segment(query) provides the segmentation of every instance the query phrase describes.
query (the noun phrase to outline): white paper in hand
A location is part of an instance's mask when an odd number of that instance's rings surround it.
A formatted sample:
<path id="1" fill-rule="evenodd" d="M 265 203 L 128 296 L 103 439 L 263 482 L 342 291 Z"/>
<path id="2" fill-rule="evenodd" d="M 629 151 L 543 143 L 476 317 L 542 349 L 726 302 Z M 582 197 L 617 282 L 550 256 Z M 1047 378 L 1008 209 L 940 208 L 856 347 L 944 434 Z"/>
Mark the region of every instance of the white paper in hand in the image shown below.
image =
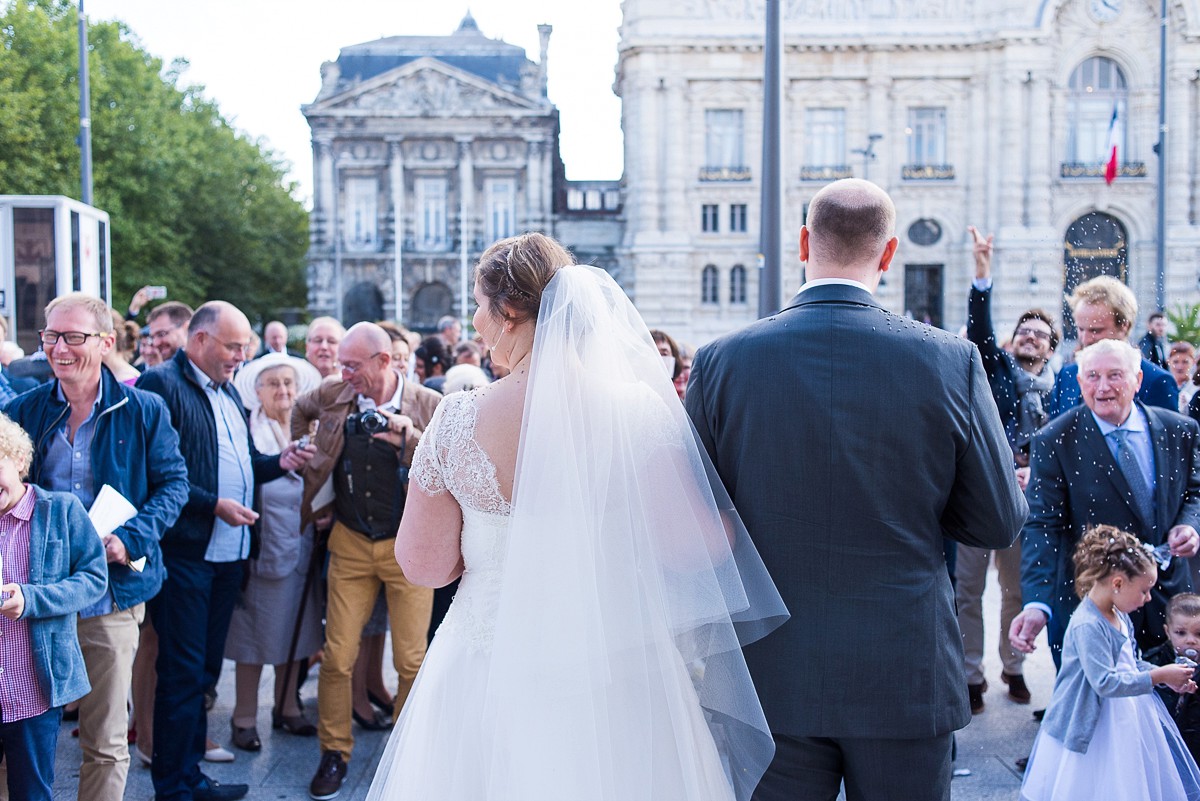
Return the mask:
<path id="1" fill-rule="evenodd" d="M 88 514 L 89 518 L 101 537 L 107 536 L 136 515 L 137 510 L 130 501 L 108 484 L 104 484 L 97 495 Z"/>
<path id="2" fill-rule="evenodd" d="M 137 514 L 137 510 L 130 501 L 109 485 L 105 484 L 101 488 L 94 501 L 88 515 L 101 538 L 110 534 Z M 145 556 L 129 562 L 129 567 L 136 572 L 143 572 L 146 562 Z"/>

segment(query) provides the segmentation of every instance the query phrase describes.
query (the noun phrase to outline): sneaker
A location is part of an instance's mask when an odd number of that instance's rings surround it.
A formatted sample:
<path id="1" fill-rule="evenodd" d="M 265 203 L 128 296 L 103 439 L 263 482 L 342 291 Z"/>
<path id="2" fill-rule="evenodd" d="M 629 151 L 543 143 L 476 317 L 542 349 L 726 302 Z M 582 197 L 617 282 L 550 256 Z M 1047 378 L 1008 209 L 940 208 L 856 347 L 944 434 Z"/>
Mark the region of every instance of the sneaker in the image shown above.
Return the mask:
<path id="1" fill-rule="evenodd" d="M 984 709 L 985 705 L 983 695 L 987 691 L 988 687 L 986 680 L 978 684 L 967 684 L 971 712 L 973 715 L 981 713 Z"/>
<path id="2" fill-rule="evenodd" d="M 310 784 L 309 797 L 315 801 L 326 801 L 337 797 L 347 774 L 347 765 L 339 751 L 323 751 L 318 769 Z"/>
<path id="3" fill-rule="evenodd" d="M 1024 704 L 1029 704 L 1031 701 L 1031 694 L 1022 675 L 1018 674 L 1012 675 L 1002 672 L 1001 675 L 1001 680 L 1008 685 L 1008 694 L 1011 700 L 1017 703 Z"/>

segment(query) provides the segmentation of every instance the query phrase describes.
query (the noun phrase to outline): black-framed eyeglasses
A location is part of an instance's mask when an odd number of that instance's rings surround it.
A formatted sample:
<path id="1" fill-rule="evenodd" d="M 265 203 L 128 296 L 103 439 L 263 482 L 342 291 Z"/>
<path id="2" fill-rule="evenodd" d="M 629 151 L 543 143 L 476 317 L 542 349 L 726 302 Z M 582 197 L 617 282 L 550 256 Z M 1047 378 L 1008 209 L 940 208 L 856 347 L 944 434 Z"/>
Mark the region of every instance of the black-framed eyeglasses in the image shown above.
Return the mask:
<path id="1" fill-rule="evenodd" d="M 43 345 L 48 346 L 54 346 L 61 339 L 65 341 L 67 345 L 76 346 L 83 345 L 88 339 L 93 337 L 100 338 L 104 337 L 105 333 L 92 333 L 73 331 L 60 332 L 49 329 L 44 329 L 39 331 L 39 338 Z"/>

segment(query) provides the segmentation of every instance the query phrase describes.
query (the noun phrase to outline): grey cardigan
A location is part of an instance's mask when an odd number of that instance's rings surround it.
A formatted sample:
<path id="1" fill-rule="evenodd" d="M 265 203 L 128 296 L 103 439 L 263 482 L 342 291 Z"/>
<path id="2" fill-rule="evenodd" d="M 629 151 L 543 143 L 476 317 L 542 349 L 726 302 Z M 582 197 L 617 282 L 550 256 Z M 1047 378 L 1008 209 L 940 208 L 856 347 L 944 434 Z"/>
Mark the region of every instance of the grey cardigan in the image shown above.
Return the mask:
<path id="1" fill-rule="evenodd" d="M 1116 666 L 1120 651 L 1129 638 L 1107 621 L 1091 599 L 1085 597 L 1072 615 L 1065 634 L 1062 663 L 1042 726 L 1043 732 L 1062 742 L 1070 750 L 1085 754 L 1095 730 L 1104 699 L 1152 693 L 1153 687 L 1149 672 L 1154 666 L 1138 658 L 1139 671 L 1119 671 Z M 1118 612 L 1127 632 L 1132 632 L 1132 624 L 1128 615 Z"/>

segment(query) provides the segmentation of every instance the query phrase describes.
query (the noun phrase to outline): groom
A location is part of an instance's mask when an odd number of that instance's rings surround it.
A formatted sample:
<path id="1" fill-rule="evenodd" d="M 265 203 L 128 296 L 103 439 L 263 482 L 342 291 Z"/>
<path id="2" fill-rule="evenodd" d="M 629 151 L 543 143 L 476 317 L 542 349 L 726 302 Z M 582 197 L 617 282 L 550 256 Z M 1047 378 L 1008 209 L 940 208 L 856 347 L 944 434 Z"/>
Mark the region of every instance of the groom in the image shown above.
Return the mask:
<path id="1" fill-rule="evenodd" d="M 962 647 L 943 551 L 943 536 L 977 548 L 998 549 L 1013 544 L 1028 509 L 1015 481 L 1012 459 L 978 351 L 966 341 L 883 310 L 871 295 L 896 253 L 895 208 L 886 193 L 870 182 L 850 179 L 827 185 L 812 199 L 799 244 L 808 282 L 782 311 L 701 348 L 695 358 L 685 405 L 793 617 L 776 632 L 746 649 L 746 657 L 776 744 L 776 756 L 754 796 L 755 801 L 836 798 L 844 778 L 848 799 L 950 799 L 952 733 L 969 722 Z"/>

